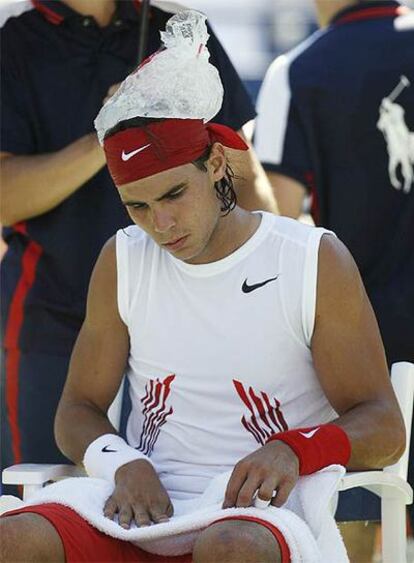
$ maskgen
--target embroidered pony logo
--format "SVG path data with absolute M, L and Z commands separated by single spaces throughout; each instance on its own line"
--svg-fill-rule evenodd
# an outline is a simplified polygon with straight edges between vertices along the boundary
M 167 376 L 162 382 L 158 379 L 149 381 L 146 386 L 146 394 L 141 400 L 143 407 L 143 411 L 144 419 L 140 438 L 140 442 L 137 449 L 146 455 L 150 455 L 154 447 L 159 435 L 161 427 L 165 424 L 167 417 L 173 413 L 173 408 L 171 407 L 167 410 L 166 402 L 170 392 L 171 383 L 175 378 L 174 374 Z
M 261 392 L 257 395 L 251 386 L 247 392 L 242 383 L 236 380 L 232 381 L 240 398 L 248 409 L 250 414 L 246 417 L 244 414 L 240 420 L 245 429 L 252 434 L 255 439 L 260 445 L 264 445 L 269 437 L 274 434 L 289 429 L 280 407 L 280 403 L 276 398 L 270 399 L 266 392 Z
M 407 77 L 402 75 L 398 84 L 390 94 L 382 100 L 379 110 L 380 117 L 377 123 L 377 127 L 383 134 L 386 142 L 389 159 L 388 168 L 391 183 L 394 188 L 399 190 L 403 187 L 403 193 L 409 193 L 414 179 L 414 134 L 409 130 L 405 121 L 405 109 L 401 106 L 393 101 L 399 96 L 403 89 L 410 86 L 410 82 Z M 400 172 L 403 179 L 403 185 L 397 175 L 397 171 L 400 167 Z

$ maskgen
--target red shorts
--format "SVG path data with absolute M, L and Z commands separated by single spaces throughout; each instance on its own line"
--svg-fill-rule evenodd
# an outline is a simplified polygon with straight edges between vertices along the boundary
M 34 513 L 45 517 L 55 528 L 61 539 L 65 553 L 66 563 L 78 563 L 82 562 L 89 563 L 119 562 L 138 563 L 192 563 L 192 554 L 174 557 L 166 557 L 150 554 L 129 542 L 117 539 L 103 533 L 92 526 L 74 511 L 66 506 L 54 503 L 49 503 L 27 507 L 8 512 L 2 516 L 15 515 L 25 513 Z M 271 531 L 279 544 L 282 554 L 282 563 L 290 563 L 289 549 L 282 535 L 278 529 L 267 522 L 254 518 L 241 516 L 236 518 L 232 517 L 220 519 L 216 522 L 231 520 L 248 520 L 262 525 Z

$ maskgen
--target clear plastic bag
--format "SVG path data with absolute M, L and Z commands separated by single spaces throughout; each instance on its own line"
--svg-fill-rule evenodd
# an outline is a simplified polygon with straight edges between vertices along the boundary
M 105 133 L 121 121 L 136 117 L 202 119 L 206 122 L 211 120 L 220 110 L 223 97 L 223 88 L 217 69 L 209 63 L 209 52 L 206 45 L 209 36 L 206 25 L 206 16 L 194 10 L 185 10 L 175 15 L 168 20 L 165 31 L 160 33 L 164 48 L 143 62 L 140 67 L 124 80 L 117 91 L 105 104 L 94 121 L 100 143 L 102 144 Z

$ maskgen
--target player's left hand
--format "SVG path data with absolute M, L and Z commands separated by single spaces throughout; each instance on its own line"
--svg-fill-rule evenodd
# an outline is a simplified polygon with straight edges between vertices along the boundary
M 256 492 L 260 500 L 270 501 L 273 506 L 280 507 L 284 504 L 297 481 L 299 476 L 299 461 L 296 455 L 290 447 L 281 441 L 272 441 L 241 460 L 236 464 L 227 486 L 223 508 L 252 506 Z M 273 495 L 276 490 L 276 496 Z

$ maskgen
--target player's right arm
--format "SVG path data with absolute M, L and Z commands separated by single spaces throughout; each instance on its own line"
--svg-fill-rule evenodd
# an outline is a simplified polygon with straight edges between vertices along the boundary
M 0 195 L 1 201 L 0 222 L 5 226 L 9 226 L 21 221 L 46 213 L 57 206 L 78 189 L 104 166 L 105 162 L 104 154 L 94 133 L 89 133 L 62 149 L 52 153 L 33 155 L 18 155 L 5 152 L 0 152 Z
M 119 316 L 117 304 L 117 283 L 115 238 L 111 238 L 104 246 L 93 271 L 89 287 L 86 316 L 72 353 L 67 379 L 57 411 L 55 423 L 55 434 L 58 445 L 65 455 L 76 463 L 81 463 L 87 446 L 99 436 L 106 433 L 116 433 L 107 416 L 107 411 L 115 397 L 123 376 L 129 352 L 129 342 L 127 328 Z
M 129 353 L 129 338 L 127 328 L 120 317 L 117 304 L 116 238 L 112 238 L 104 247 L 98 259 L 91 278 L 88 296 L 86 317 L 73 351 L 66 383 L 59 405 L 55 422 L 55 433 L 57 442 L 61 450 L 76 463 L 80 463 L 88 446 L 101 435 L 117 433 L 107 418 L 107 410 L 115 397 L 124 373 Z M 138 459 L 120 466 L 115 473 L 115 489 L 105 504 L 104 515 L 112 519 L 117 513 L 121 527 L 129 528 L 132 519 L 140 526 L 167 520 L 172 515 L 173 509 L 168 495 L 161 483 L 151 463 L 144 459 Z

